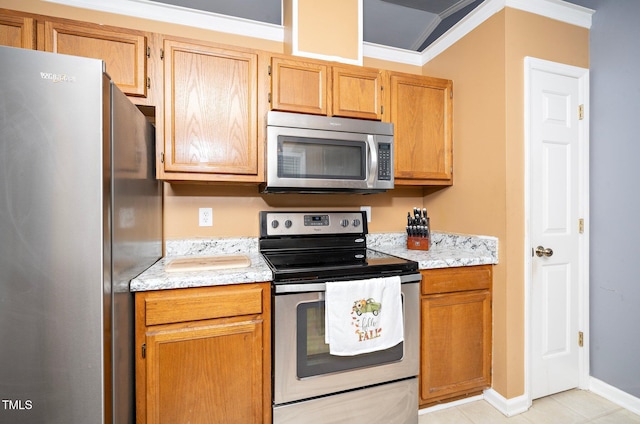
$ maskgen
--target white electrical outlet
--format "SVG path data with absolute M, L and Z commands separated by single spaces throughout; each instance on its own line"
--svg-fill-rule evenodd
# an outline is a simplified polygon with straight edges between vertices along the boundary
M 370 223 L 371 221 L 371 206 L 361 206 L 360 209 L 361 211 L 365 211 L 366 213 L 367 219 L 367 223 Z
M 213 226 L 212 208 L 199 208 L 199 226 L 204 227 L 209 227 Z

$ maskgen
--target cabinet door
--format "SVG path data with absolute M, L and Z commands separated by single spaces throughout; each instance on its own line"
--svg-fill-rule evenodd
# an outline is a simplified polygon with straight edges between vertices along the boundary
M 257 54 L 202 45 L 198 45 L 165 39 L 164 43 L 165 119 L 165 138 L 164 171 L 183 173 L 169 178 L 185 179 L 228 180 L 240 175 L 248 175 L 257 181 L 258 175 L 257 98 Z
M 35 49 L 36 45 L 35 43 L 36 39 L 35 24 L 33 19 L 19 16 L 0 15 L 0 45 L 28 49 Z
M 382 120 L 382 99 L 383 79 L 382 74 L 379 70 L 350 67 L 342 67 L 332 66 L 333 100 L 332 116 L 336 116 L 377 120 Z
M 394 124 L 395 138 L 395 183 L 401 185 L 451 185 L 453 168 L 452 145 L 452 81 L 404 74 L 391 73 L 390 78 L 391 104 L 391 120 Z
M 218 325 L 201 325 L 171 330 L 148 331 L 147 336 L 147 394 L 147 423 L 213 423 L 225 424 L 232 423 L 263 423 L 263 386 L 262 321 L 245 321 Z
M 271 109 L 275 110 L 324 115 L 328 114 L 329 79 L 328 66 L 320 63 L 273 57 L 271 63 Z
M 46 21 L 45 26 L 45 50 L 51 52 L 100 59 L 105 62 L 107 72 L 119 88 L 126 94 L 132 96 L 146 96 L 147 90 L 146 60 L 147 50 L 147 37 L 139 32 L 113 28 L 107 29 L 98 25 L 51 21 Z
M 477 392 L 490 386 L 491 354 L 491 296 L 489 290 L 482 290 L 427 296 L 422 298 L 421 315 L 421 330 L 422 344 L 420 378 L 420 400 L 421 406 L 440 400 Z

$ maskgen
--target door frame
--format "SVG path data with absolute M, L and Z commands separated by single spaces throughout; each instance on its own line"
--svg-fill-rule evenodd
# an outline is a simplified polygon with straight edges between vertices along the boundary
M 584 233 L 579 237 L 578 292 L 578 324 L 584 336 L 583 346 L 579 351 L 579 388 L 586 390 L 589 386 L 589 246 L 589 98 L 589 69 L 549 61 L 525 56 L 524 63 L 524 170 L 524 207 L 525 223 L 524 246 L 524 280 L 525 356 L 524 360 L 525 370 L 525 390 L 524 397 L 529 408 L 532 403 L 531 377 L 532 371 L 532 270 L 533 266 L 531 232 L 531 182 L 531 93 L 530 95 L 532 72 L 536 70 L 571 77 L 578 79 L 579 103 L 584 105 L 584 118 L 578 121 L 579 130 L 578 171 L 579 197 L 578 206 L 580 217 L 584 218 Z

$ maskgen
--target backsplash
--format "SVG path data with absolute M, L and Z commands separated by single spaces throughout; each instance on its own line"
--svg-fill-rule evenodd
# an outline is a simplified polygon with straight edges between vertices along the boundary
M 258 238 L 250 237 L 221 237 L 219 238 L 203 238 L 179 240 L 166 240 L 166 257 L 187 256 L 206 256 L 224 254 L 258 254 Z M 448 233 L 431 232 L 431 250 L 450 249 L 456 249 L 488 255 L 494 257 L 497 264 L 498 256 L 498 239 L 490 236 L 476 236 Z M 367 235 L 367 246 L 373 249 L 391 246 L 406 246 L 406 233 L 375 233 Z

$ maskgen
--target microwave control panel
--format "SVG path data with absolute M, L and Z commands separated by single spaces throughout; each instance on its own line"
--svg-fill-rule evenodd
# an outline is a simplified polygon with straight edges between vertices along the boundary
M 391 149 L 391 143 L 378 143 L 378 180 L 383 180 L 390 181 L 392 176 Z

